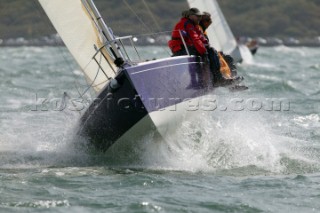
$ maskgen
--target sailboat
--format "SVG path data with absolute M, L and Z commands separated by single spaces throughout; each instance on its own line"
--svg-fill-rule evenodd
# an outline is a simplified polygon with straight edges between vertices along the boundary
M 101 16 L 93 0 L 38 0 L 69 50 L 82 69 L 88 83 L 95 92 L 94 100 L 80 118 L 79 135 L 86 137 L 97 149 L 105 151 L 115 144 L 141 137 L 149 131 L 154 131 L 164 138 L 176 127 L 180 126 L 184 115 L 190 111 L 185 107 L 191 101 L 198 103 L 213 90 L 208 71 L 198 57 L 190 55 L 171 57 L 149 61 L 133 61 L 127 51 L 123 41 L 128 39 L 136 51 L 132 36 L 116 37 Z
M 248 62 L 252 61 L 252 55 L 250 51 L 246 45 L 242 44 L 238 44 L 224 16 L 221 10 L 217 1 L 215 0 L 187 0 L 190 8 L 194 7 L 197 8 L 201 11 L 205 11 L 210 13 L 212 18 L 213 22 L 206 31 L 207 31 L 211 46 L 212 46 L 218 51 L 222 51 L 226 54 L 231 55 L 236 62 Z

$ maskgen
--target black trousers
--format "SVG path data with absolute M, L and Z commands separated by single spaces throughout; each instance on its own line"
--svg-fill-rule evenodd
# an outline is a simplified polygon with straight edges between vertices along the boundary
M 212 74 L 213 82 L 215 82 L 219 81 L 223 79 L 223 77 L 220 71 L 220 62 L 218 53 L 214 48 L 210 47 L 208 48 L 207 49 L 210 69 Z
M 223 79 L 223 77 L 220 71 L 220 62 L 219 58 L 218 53 L 214 48 L 210 47 L 207 48 L 207 55 L 201 56 L 199 54 L 195 47 L 191 46 L 188 46 L 188 50 L 190 55 L 194 55 L 199 56 L 201 57 L 203 61 L 207 61 L 209 64 L 210 70 L 212 75 L 212 79 L 213 83 L 219 81 Z M 187 52 L 183 46 L 182 49 L 172 54 L 175 56 L 187 55 Z

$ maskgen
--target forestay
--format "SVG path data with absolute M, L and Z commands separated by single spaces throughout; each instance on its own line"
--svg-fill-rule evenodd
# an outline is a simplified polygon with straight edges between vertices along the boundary
M 44 10 L 67 47 L 75 59 L 82 69 L 86 77 L 88 84 L 92 85 L 92 86 L 97 93 L 104 87 L 108 80 L 108 78 L 114 77 L 114 72 L 115 66 L 112 59 L 107 52 L 105 52 L 106 61 L 100 52 L 95 57 L 101 66 L 100 69 L 96 62 L 92 58 L 96 53 L 99 48 L 103 46 L 103 40 L 99 35 L 98 29 L 88 13 L 89 11 L 83 5 L 81 0 L 39 0 L 40 3 Z

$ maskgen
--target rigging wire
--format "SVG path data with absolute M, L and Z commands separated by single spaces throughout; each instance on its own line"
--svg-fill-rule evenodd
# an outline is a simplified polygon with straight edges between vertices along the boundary
M 135 36 L 151 36 L 156 34 L 154 33 L 146 33 L 142 34 L 135 34 L 131 35 L 134 37 Z M 160 33 L 170 33 L 173 31 L 163 31 Z
M 145 28 L 146 29 L 152 34 L 149 35 L 155 38 L 155 34 L 157 34 L 153 32 L 151 28 L 147 26 L 147 25 L 139 16 L 136 12 L 129 4 L 127 1 L 128 0 L 123 0 L 124 3 L 127 7 L 136 17 L 139 21 Z M 163 50 L 168 53 L 169 56 L 170 54 L 170 53 L 166 48 L 162 47 Z
M 98 69 L 94 78 L 91 84 L 89 85 L 88 86 L 80 96 L 79 98 L 81 98 L 86 94 L 89 89 L 93 87 L 93 85 L 95 82 L 99 73 L 101 70 L 100 66 L 98 66 Z M 100 54 L 99 64 L 101 63 L 102 59 L 102 54 Z M 101 84 L 101 83 L 97 85 L 94 86 L 97 86 Z
M 64 50 L 65 46 L 63 46 L 57 45 L 57 49 L 59 50 L 60 54 L 68 67 L 69 67 L 69 71 L 71 72 L 74 79 L 75 86 L 75 90 L 76 89 L 80 99 L 81 97 L 82 99 L 83 95 L 80 90 L 81 87 L 87 86 L 88 85 L 81 84 L 78 79 L 78 78 L 72 70 L 74 70 L 74 68 L 71 64 L 70 61 L 67 57 L 66 51 Z M 42 7 L 41 7 L 39 2 L 35 0 L 34 0 L 30 2 L 32 2 L 35 8 L 39 13 L 40 14 L 39 16 L 47 25 L 48 26 L 52 25 L 48 18 L 43 19 L 42 17 L 47 17 L 47 16 Z M 90 60 L 84 69 L 83 70 L 87 69 L 86 68 L 93 60 Z M 82 68 L 80 67 L 79 67 L 80 69 Z M 88 90 L 87 87 L 86 90 Z
M 92 82 L 90 85 L 86 84 L 81 84 L 78 80 L 78 78 L 72 70 L 75 68 L 71 66 L 70 61 L 67 57 L 66 51 L 64 51 L 64 46 L 61 46 L 57 45 L 57 48 L 60 52 L 60 54 L 65 62 L 66 62 L 67 66 L 69 66 L 71 72 L 74 79 L 75 85 L 75 89 L 76 89 L 79 96 L 79 98 L 83 99 L 83 96 L 87 93 L 89 89 L 102 84 L 106 82 L 107 81 L 104 81 L 96 85 L 93 85 L 100 71 L 100 67 L 98 67 L 98 69 L 94 78 Z M 46 16 L 46 15 L 41 6 L 36 1 L 32 1 L 35 7 L 41 15 Z M 93 60 L 94 59 L 91 59 L 82 70 L 86 70 L 87 68 Z M 79 88 L 85 87 L 83 86 L 87 86 L 86 87 L 83 93 L 79 90 L 83 90 Z M 48 19 L 45 19 L 48 25 L 51 25 L 51 22 L 48 21 Z M 100 55 L 99 63 L 101 63 L 102 57 L 102 55 Z
M 94 85 L 95 82 L 100 71 L 101 71 L 100 67 L 98 67 L 98 69 L 94 78 L 91 84 L 89 85 L 84 85 L 79 82 L 77 77 L 74 72 L 71 71 L 75 68 L 73 68 L 70 63 L 70 61 L 67 57 L 66 51 L 64 51 L 63 46 L 59 46 L 57 47 L 60 52 L 62 57 L 66 63 L 69 67 L 73 77 L 74 77 L 75 87 L 79 95 L 79 98 L 83 98 L 83 96 L 87 93 L 89 89 L 107 82 L 107 81 L 100 82 L 99 84 Z M 128 3 L 126 0 L 122 0 L 125 4 L 136 17 L 144 26 L 151 33 L 147 34 L 143 34 L 143 35 L 147 35 L 154 36 L 155 34 L 146 24 Z M 158 28 L 159 29 L 161 28 L 160 27 L 152 13 L 152 12 L 145 1 L 143 0 L 143 3 L 146 7 L 149 12 L 150 15 Z M 35 7 L 42 15 L 46 16 L 46 15 L 39 3 L 35 2 L 37 1 L 31 1 L 33 2 Z M 93 60 L 90 60 L 88 63 L 82 70 L 86 70 L 86 69 Z M 81 93 L 80 88 L 84 86 L 87 86 L 83 93 L 82 91 Z M 46 21 L 48 25 L 52 25 L 51 24 L 48 20 L 49 19 L 45 19 L 45 23 Z M 101 63 L 102 57 L 102 55 L 100 55 L 99 63 Z M 164 50 L 169 54 L 168 50 L 163 47 Z M 165 31 L 167 32 L 165 33 L 169 32 L 171 31 Z
M 123 0 L 124 3 L 127 7 L 136 17 L 139 21 L 145 28 L 146 29 L 150 32 L 153 33 L 153 32 L 145 23 L 139 16 L 136 12 L 129 4 L 127 1 L 128 0 Z
M 31 1 L 31 3 L 37 12 L 37 14 L 40 19 L 44 20 L 44 24 L 48 24 L 46 25 L 49 26 L 51 25 L 51 22 L 48 21 L 48 18 L 44 18 L 44 19 L 41 17 L 47 17 L 39 2 L 35 0 Z M 55 45 L 55 46 L 60 53 L 59 55 L 61 55 L 63 60 L 66 62 L 67 66 L 69 66 L 69 70 L 71 71 L 74 69 L 71 65 L 69 59 L 68 61 L 66 53 L 63 49 L 63 48 L 64 47 L 59 44 Z M 80 94 L 78 89 L 77 84 L 79 84 L 77 80 L 74 72 L 72 72 L 72 75 L 75 81 L 75 87 L 78 93 Z M 62 105 L 67 104 L 65 103 L 66 99 L 66 98 L 70 98 L 70 97 L 65 91 L 63 94 L 63 99 L 62 97 L 63 102 Z M 70 117 L 66 115 L 69 115 L 65 113 L 64 112 L 64 116 L 68 119 L 70 120 Z M 81 114 L 80 110 L 79 112 L 78 110 L 79 114 Z
M 142 0 L 143 3 L 149 13 L 149 14 L 151 17 L 159 32 L 161 31 L 161 28 L 154 15 L 149 6 L 145 0 Z

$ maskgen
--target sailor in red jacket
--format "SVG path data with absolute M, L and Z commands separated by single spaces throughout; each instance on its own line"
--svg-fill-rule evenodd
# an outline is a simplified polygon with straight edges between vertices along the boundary
M 196 8 L 192 8 L 187 11 L 183 12 L 183 16 L 177 24 L 176 24 L 172 33 L 172 40 L 169 41 L 168 44 L 174 56 L 183 55 L 187 55 L 187 52 L 184 46 L 184 41 L 188 49 L 189 55 L 196 55 L 203 56 L 207 51 L 206 46 L 208 45 L 208 41 L 200 30 L 198 26 L 201 19 L 202 13 Z

